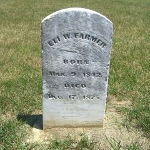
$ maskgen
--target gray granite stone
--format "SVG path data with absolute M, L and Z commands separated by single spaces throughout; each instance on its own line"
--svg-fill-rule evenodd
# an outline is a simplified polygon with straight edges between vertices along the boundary
M 43 19 L 42 24 L 42 70 L 43 92 L 43 125 L 44 129 L 48 128 L 61 127 L 100 127 L 103 125 L 103 121 L 105 113 L 105 109 L 107 93 L 108 79 L 110 60 L 110 56 L 112 40 L 112 35 L 113 27 L 112 22 L 102 15 L 94 11 L 86 9 L 80 8 L 68 8 L 56 12 L 50 15 Z

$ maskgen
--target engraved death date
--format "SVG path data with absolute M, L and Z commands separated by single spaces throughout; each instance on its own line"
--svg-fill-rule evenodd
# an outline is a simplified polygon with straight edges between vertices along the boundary
M 91 80 L 91 78 L 101 78 L 102 76 L 101 72 L 97 71 L 91 71 L 93 72 L 87 71 L 83 72 L 80 70 L 76 71 L 72 71 L 65 73 L 67 72 L 48 71 L 47 74 L 50 78 L 53 77 L 56 79 L 61 78 L 62 82 L 63 81 L 63 77 L 72 77 L 72 81 L 74 81 L 70 83 L 65 81 L 63 84 L 63 87 L 60 87 L 67 90 L 75 89 L 74 90 L 78 89 L 83 90 L 87 88 L 89 88 L 88 87 L 87 83 L 89 82 L 80 83 L 80 81 L 75 80 L 75 78 L 81 76 L 79 77 L 86 79 L 83 81 L 87 80 Z M 71 59 L 73 60 L 64 59 L 62 63 L 62 64 L 67 65 L 85 65 L 85 66 L 90 64 L 90 61 L 88 60 L 77 60 Z M 84 93 L 81 98 L 84 100 L 87 100 L 100 99 L 99 96 L 89 95 L 91 94 L 86 95 Z M 63 99 L 64 97 L 60 95 L 58 97 L 57 93 L 56 95 L 52 92 L 48 92 L 47 95 L 49 99 Z M 75 100 L 74 99 L 78 98 L 78 95 L 74 94 L 69 94 L 66 98 Z M 51 85 L 50 84 L 49 89 L 56 89 L 61 85 Z

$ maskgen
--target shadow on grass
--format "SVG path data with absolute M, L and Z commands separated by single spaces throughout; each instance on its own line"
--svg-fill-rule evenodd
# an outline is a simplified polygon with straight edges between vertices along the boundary
M 32 115 L 26 114 L 28 115 L 20 114 L 17 116 L 17 120 L 20 121 L 24 122 L 31 126 L 32 127 L 37 129 L 41 129 L 42 131 L 43 127 L 43 116 L 41 114 L 37 115 Z

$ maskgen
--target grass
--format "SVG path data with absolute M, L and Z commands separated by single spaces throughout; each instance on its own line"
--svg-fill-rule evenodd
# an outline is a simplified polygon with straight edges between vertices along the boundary
M 3 121 L 5 120 L 0 119 L 0 127 L 1 125 L 0 132 L 0 150 L 11 149 L 27 149 L 26 145 L 27 145 L 22 139 L 24 138 L 27 133 L 25 130 L 26 129 L 21 128 L 22 124 L 22 123 L 17 121 L 11 120 Z
M 150 85 L 150 68 L 149 64 L 150 52 L 150 30 L 149 26 L 150 22 L 150 0 L 89 0 L 86 1 L 82 0 L 66 0 L 62 1 L 58 0 L 42 0 L 44 1 L 36 0 L 37 1 L 29 0 L 24 1 L 18 0 L 0 0 L 0 29 L 1 33 L 0 38 L 0 57 L 1 55 L 0 64 L 0 112 L 1 116 L 0 125 L 0 149 L 37 149 L 42 146 L 38 144 L 30 144 L 23 142 L 24 138 L 31 132 L 26 133 L 27 128 L 24 122 L 16 119 L 18 115 L 22 114 L 24 115 L 33 114 L 42 109 L 41 84 L 41 53 L 40 24 L 41 20 L 49 14 L 57 10 L 69 7 L 82 7 L 91 9 L 101 13 L 110 19 L 114 25 L 113 44 L 111 57 L 111 61 L 109 81 L 108 96 L 114 97 L 119 101 L 130 101 L 133 106 L 126 108 L 119 108 L 120 112 L 126 115 L 126 126 L 133 126 L 143 131 L 146 137 L 150 138 L 150 91 L 149 93 Z M 138 149 L 138 144 L 134 142 L 125 146 L 121 144 L 121 141 L 117 141 L 114 139 L 108 139 L 112 149 L 117 149 L 121 148 L 128 149 Z M 49 149 L 65 149 L 66 145 L 63 143 L 73 143 L 73 139 L 68 139 L 71 141 L 64 141 L 58 140 L 50 142 Z M 86 148 L 90 150 L 93 142 L 88 139 L 84 138 L 85 139 L 78 142 L 79 146 L 75 148 L 81 149 Z M 84 141 L 86 146 L 83 145 Z M 10 115 L 12 117 L 6 117 Z
M 110 144 L 112 149 L 115 150 L 136 150 L 140 149 L 141 150 L 141 148 L 139 148 L 139 144 L 137 143 L 133 143 L 129 145 L 124 145 L 124 147 L 121 143 L 121 141 L 115 141 L 117 140 L 113 138 L 110 140 L 108 140 Z
M 75 141 L 77 140 L 70 137 L 65 138 L 67 139 L 62 140 L 56 139 L 51 141 L 51 144 L 46 148 L 52 150 L 54 149 L 65 150 L 71 149 L 69 150 L 75 150 L 90 149 L 94 149 L 96 145 L 96 142 L 89 139 L 88 138 L 88 137 L 84 135 L 79 141 Z

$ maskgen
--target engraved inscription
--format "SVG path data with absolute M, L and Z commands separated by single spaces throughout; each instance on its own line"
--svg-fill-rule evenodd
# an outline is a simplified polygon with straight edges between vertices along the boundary
M 67 88 L 85 88 L 86 86 L 86 84 L 71 84 L 68 83 L 64 84 L 64 87 Z
M 65 76 L 65 74 L 64 73 L 60 73 L 52 71 L 49 71 L 49 75 L 52 76 Z
M 101 40 L 96 37 L 93 36 L 88 34 L 78 33 L 74 33 L 75 38 L 79 38 L 88 40 L 98 44 L 99 46 L 104 47 L 106 46 L 106 43 L 105 43 Z
M 71 76 L 76 76 L 76 72 L 71 72 Z
M 97 73 L 93 72 L 92 73 L 90 72 L 85 72 L 83 73 L 84 77 L 93 77 L 91 76 L 96 77 L 102 77 L 102 74 L 99 72 L 95 72 Z
M 106 47 L 106 43 L 101 39 L 97 37 L 90 34 L 83 33 L 77 32 L 69 32 L 71 33 L 66 33 L 55 37 L 48 41 L 49 46 L 53 46 L 58 43 L 62 41 L 62 42 L 73 39 L 76 40 L 85 40 L 93 43 L 102 48 Z M 65 72 L 49 71 L 48 74 L 52 77 L 72 77 L 72 79 L 78 77 L 90 79 L 88 78 L 101 78 L 103 74 L 97 71 L 89 72 L 91 71 L 79 72 L 75 71 L 69 72 Z M 63 97 L 61 94 L 56 96 L 55 96 L 54 92 L 53 94 L 48 93 L 48 97 L 51 99 L 60 99 L 67 98 L 71 100 L 80 99 L 80 98 L 84 100 L 91 100 L 100 99 L 100 97 L 92 95 L 93 94 L 85 95 L 83 94 L 79 99 L 78 95 L 74 95 L 74 93 L 71 94 L 73 95 L 68 95 L 67 97 Z M 77 80 L 77 83 L 70 83 L 66 82 L 62 84 L 57 85 L 58 87 L 63 89 L 65 90 L 78 89 L 85 90 L 89 88 L 89 86 L 84 83 L 79 83 Z M 62 62 L 65 66 L 72 66 L 74 65 L 85 66 L 85 67 L 90 65 L 90 60 L 86 59 L 80 59 L 72 58 L 74 59 L 69 58 L 71 59 L 63 59 Z M 54 86 L 50 86 L 49 88 L 54 88 Z
M 77 96 L 75 95 L 69 95 L 70 100 L 71 99 L 73 99 Z
M 49 75 L 52 76 L 62 77 L 67 76 L 75 77 L 77 74 L 77 72 L 63 73 L 61 72 L 49 71 Z M 102 77 L 102 74 L 99 72 L 84 72 L 80 75 L 83 75 L 80 77 L 87 77 L 85 78 L 90 77 L 96 77 L 94 78 Z M 106 79 L 107 81 L 107 78 Z
M 63 40 L 74 39 L 88 40 L 89 41 L 94 43 L 99 46 L 103 48 L 106 46 L 106 42 L 105 42 L 101 39 L 99 39 L 99 38 L 89 34 L 77 32 L 73 33 L 72 31 L 71 33 L 67 33 L 63 34 L 51 39 L 52 40 L 48 41 L 49 46 L 53 46 Z
M 100 98 L 99 96 L 88 95 L 84 95 L 83 98 L 86 99 L 90 99 L 91 100 L 95 98 L 97 99 L 101 99 Z
M 55 96 L 52 94 L 48 93 L 47 96 L 48 94 L 48 98 L 53 99 L 62 99 L 62 97 L 60 96 Z
M 53 40 L 48 41 L 48 43 L 51 47 L 52 46 L 56 43 L 60 42 L 60 37 L 58 35 L 57 37 L 52 39 Z
M 87 65 L 89 64 L 89 60 L 72 60 L 64 59 L 64 64 L 77 64 L 78 65 L 82 64 Z
M 92 100 L 97 99 L 97 100 L 101 98 L 99 96 L 89 95 L 83 95 L 82 99 L 83 97 L 83 100 Z M 52 95 L 54 94 L 48 93 L 47 95 L 49 99 L 63 99 L 63 97 L 59 95 L 57 96 Z M 68 99 L 76 99 L 74 98 L 78 99 L 80 98 L 76 95 L 71 94 L 73 95 L 68 95 Z
M 70 38 L 70 33 L 66 34 L 63 34 L 63 37 L 66 39 Z

